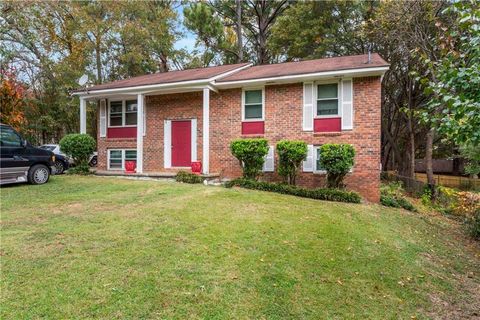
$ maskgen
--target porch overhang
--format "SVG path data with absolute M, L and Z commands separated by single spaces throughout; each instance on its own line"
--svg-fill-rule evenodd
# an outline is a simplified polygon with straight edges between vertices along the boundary
M 143 153 L 144 127 L 145 97 L 148 96 L 192 92 L 202 92 L 203 101 L 202 106 L 202 130 L 203 134 L 202 143 L 203 148 L 202 157 L 202 172 L 205 176 L 209 174 L 209 150 L 210 140 L 209 136 L 210 126 L 210 91 L 218 92 L 217 88 L 210 82 L 200 82 L 193 84 L 189 84 L 177 85 L 173 84 L 167 85 L 158 85 L 154 87 L 147 88 L 143 87 L 133 87 L 118 89 L 113 89 L 78 92 L 72 93 L 80 98 L 80 133 L 86 133 L 86 105 L 87 101 L 96 101 L 102 99 L 137 99 L 137 128 L 136 143 L 137 157 L 136 170 L 138 174 L 143 174 Z
M 202 92 L 205 88 L 218 93 L 218 88 L 211 82 L 200 82 L 195 84 L 180 84 L 160 85 L 145 87 L 146 86 L 138 87 L 133 87 L 117 89 L 97 90 L 89 91 L 88 88 L 80 92 L 80 91 L 72 93 L 73 96 L 77 96 L 86 101 L 96 101 L 100 99 L 107 99 L 111 98 L 120 99 L 126 99 L 135 97 L 140 94 L 147 96 L 170 94 L 192 92 Z

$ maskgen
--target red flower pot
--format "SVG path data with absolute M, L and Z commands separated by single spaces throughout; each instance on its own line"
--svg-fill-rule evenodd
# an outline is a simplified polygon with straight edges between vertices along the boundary
M 135 173 L 136 171 L 136 161 L 125 161 L 125 172 L 128 173 Z
M 191 169 L 192 173 L 199 175 L 201 174 L 202 168 L 202 163 L 200 161 L 196 161 L 191 163 Z

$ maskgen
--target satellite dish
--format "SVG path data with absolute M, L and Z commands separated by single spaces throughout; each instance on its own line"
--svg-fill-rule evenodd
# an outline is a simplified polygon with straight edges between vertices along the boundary
M 84 86 L 88 81 L 88 75 L 85 74 L 83 75 L 79 78 L 78 83 L 80 86 Z

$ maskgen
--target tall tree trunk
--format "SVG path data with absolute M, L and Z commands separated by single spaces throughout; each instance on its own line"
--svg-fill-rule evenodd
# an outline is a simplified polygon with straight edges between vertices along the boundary
M 168 61 L 167 56 L 163 51 L 160 55 L 159 67 L 159 71 L 162 72 L 168 72 Z
M 426 168 L 427 180 L 431 193 L 431 200 L 434 201 L 437 197 L 437 189 L 435 186 L 435 181 L 433 173 L 433 161 L 432 157 L 433 149 L 434 129 L 432 128 L 427 132 L 426 137 L 426 149 L 425 156 Z
M 426 137 L 426 147 L 425 156 L 426 170 L 427 180 L 430 185 L 434 185 L 435 181 L 433 173 L 433 161 L 432 157 L 433 149 L 433 145 L 434 131 L 435 130 L 431 129 L 427 132 Z
M 239 63 L 243 61 L 243 49 L 242 28 L 242 13 L 241 0 L 236 0 L 236 16 L 237 20 L 236 23 L 237 43 L 237 49 L 238 53 L 237 62 Z
M 409 154 L 408 161 L 409 159 L 408 173 L 408 177 L 412 178 L 412 180 L 415 176 L 415 136 L 413 130 L 409 130 L 409 149 L 408 156 Z M 411 123 L 411 120 L 408 121 Z
M 412 96 L 413 86 L 412 81 L 410 78 L 408 81 L 408 106 L 409 110 L 408 114 L 407 121 L 409 140 L 409 160 L 408 177 L 413 179 L 415 176 L 415 135 L 413 125 L 413 100 Z
M 103 81 L 102 69 L 101 56 L 101 36 L 100 38 L 97 34 L 95 41 L 96 40 L 95 48 L 96 58 L 97 78 L 97 84 L 101 84 Z

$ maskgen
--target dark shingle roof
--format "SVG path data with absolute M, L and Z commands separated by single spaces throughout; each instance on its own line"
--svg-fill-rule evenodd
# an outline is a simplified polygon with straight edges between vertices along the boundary
M 164 84 L 181 82 L 199 80 L 206 80 L 232 71 L 233 73 L 220 78 L 215 81 L 219 83 L 267 78 L 323 72 L 364 68 L 385 67 L 389 65 L 386 61 L 377 54 L 372 54 L 370 62 L 368 64 L 368 55 L 347 56 L 302 61 L 247 67 L 250 63 L 245 63 L 202 68 L 191 69 L 161 73 L 150 74 L 93 86 L 88 88 L 89 91 L 115 89 L 134 87 L 149 85 Z M 237 72 L 233 71 L 243 67 L 246 67 Z M 83 91 L 83 89 L 75 91 L 78 92 Z
M 89 91 L 123 88 L 150 85 L 172 83 L 187 81 L 210 79 L 211 78 L 247 65 L 250 63 L 242 63 L 240 64 L 224 65 L 220 66 L 173 71 L 161 73 L 150 74 L 117 81 L 96 85 L 88 88 Z
M 256 66 L 248 68 L 217 80 L 218 83 L 227 82 L 276 77 L 303 74 L 343 70 L 365 68 L 382 67 L 390 65 L 379 55 L 375 53 L 372 54 L 370 63 L 368 63 L 368 55 L 345 56 L 294 62 Z

